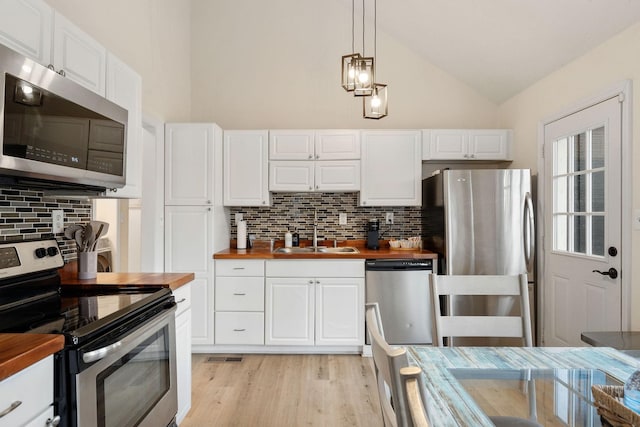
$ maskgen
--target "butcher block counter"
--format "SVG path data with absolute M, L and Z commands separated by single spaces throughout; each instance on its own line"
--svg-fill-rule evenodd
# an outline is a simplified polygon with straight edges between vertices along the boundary
M 89 287 L 102 286 L 117 286 L 123 288 L 145 286 L 168 287 L 173 291 L 195 279 L 194 273 L 97 273 L 96 279 L 87 279 L 81 280 L 77 278 L 77 273 L 72 269 L 64 268 L 60 270 L 62 285 L 85 286 Z
M 15 334 L 0 334 L 0 381 L 5 379 L 12 375 L 53 354 L 63 349 L 64 343 L 64 335 L 40 334 L 25 334 L 17 333 Z
M 354 247 L 358 249 L 359 253 L 322 253 L 318 252 L 306 253 L 279 253 L 271 251 L 268 244 L 255 244 L 253 249 L 235 249 L 235 241 L 232 241 L 231 248 L 219 251 L 213 255 L 213 259 L 437 259 L 437 254 L 427 250 L 422 250 L 416 249 L 412 250 L 396 249 L 391 249 L 386 241 L 381 241 L 381 248 L 377 250 L 367 249 L 363 240 L 355 240 L 351 241 L 342 241 L 338 243 L 338 247 L 346 246 L 350 247 Z M 333 241 L 318 242 L 320 246 L 333 247 Z M 283 246 L 282 240 L 275 243 L 275 249 Z M 309 242 L 302 241 L 300 247 L 310 246 Z

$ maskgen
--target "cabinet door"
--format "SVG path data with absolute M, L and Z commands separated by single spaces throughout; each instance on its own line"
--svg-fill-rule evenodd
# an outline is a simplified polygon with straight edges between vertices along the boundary
M 360 134 L 358 130 L 320 130 L 316 132 L 315 143 L 315 160 L 356 160 L 361 158 L 360 141 Z
M 469 131 L 469 158 L 473 160 L 510 160 L 510 151 L 511 131 L 503 129 L 480 129 Z
M 314 131 L 310 130 L 269 130 L 269 160 L 309 160 L 314 158 Z
M 165 148 L 165 205 L 211 205 L 213 200 L 214 184 L 214 137 L 215 129 L 213 124 L 172 123 L 166 125 Z
M 316 337 L 316 345 L 362 345 L 364 341 L 364 278 L 317 278 L 316 283 L 316 325 L 315 329 Z
M 180 424 L 187 414 L 191 406 L 191 332 L 192 328 L 191 321 L 191 308 L 186 308 L 175 318 L 176 326 L 176 349 L 177 383 L 178 411 L 176 417 L 177 424 Z M 181 289 L 191 285 L 184 285 Z
M 265 345 L 314 345 L 314 291 L 315 283 L 313 279 L 297 278 L 267 278 L 265 292 Z
M 335 191 L 339 192 L 346 191 L 360 191 L 360 160 L 346 160 L 344 161 L 315 161 L 315 185 L 314 189 L 317 191 Z
M 361 206 L 421 206 L 421 158 L 420 131 L 364 131 L 362 135 L 361 183 L 360 202 Z
M 107 51 L 104 47 L 81 30 L 59 13 L 54 13 L 53 64 L 57 72 L 63 71 L 66 77 L 105 97 L 106 80 L 105 76 Z
M 107 191 L 107 197 L 142 198 L 142 128 L 141 105 L 141 88 L 142 84 L 141 77 L 132 69 L 112 54 L 107 55 L 107 71 L 106 98 L 124 108 L 128 111 L 128 123 L 126 145 L 126 186 L 116 191 Z
M 1 43 L 45 66 L 51 64 L 53 9 L 42 0 L 3 0 L 0 4 L 0 43 Z
M 224 131 L 224 164 L 223 168 L 224 174 L 224 206 L 266 206 L 270 204 L 268 185 L 268 131 Z
M 313 191 L 314 187 L 314 161 L 269 161 L 269 191 L 298 192 Z
M 195 279 L 191 284 L 192 340 L 192 345 L 213 344 L 214 319 L 213 314 L 214 301 L 213 284 L 213 261 L 211 257 L 213 253 L 212 238 L 214 232 L 212 223 L 213 217 L 210 207 L 202 206 L 165 206 L 165 272 L 191 272 L 195 273 Z
M 429 153 L 424 153 L 424 160 L 466 160 L 468 157 L 468 131 L 463 129 L 435 129 L 430 131 L 429 148 Z

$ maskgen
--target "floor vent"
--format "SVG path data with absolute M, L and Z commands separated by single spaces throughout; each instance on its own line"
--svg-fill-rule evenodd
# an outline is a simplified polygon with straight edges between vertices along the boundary
M 242 362 L 244 357 L 240 356 L 212 356 L 207 358 L 207 362 L 209 363 L 222 362 Z

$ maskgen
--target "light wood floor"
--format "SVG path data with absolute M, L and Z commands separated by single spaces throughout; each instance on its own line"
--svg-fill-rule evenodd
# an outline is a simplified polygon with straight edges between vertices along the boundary
M 244 355 L 241 362 L 225 361 L 209 361 L 210 356 L 220 360 L 218 355 L 194 354 L 192 360 L 192 408 L 180 427 L 235 426 L 275 426 L 279 427 L 300 426 L 382 426 L 380 411 L 371 358 L 363 358 L 358 355 Z

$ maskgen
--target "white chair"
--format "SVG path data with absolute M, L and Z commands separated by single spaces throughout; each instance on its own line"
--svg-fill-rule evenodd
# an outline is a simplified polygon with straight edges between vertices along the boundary
M 525 274 L 510 276 L 478 275 L 437 275 L 433 274 L 429 276 L 432 296 L 434 345 L 443 346 L 443 337 L 511 337 L 522 338 L 524 346 L 533 346 L 529 303 L 527 278 Z M 439 304 L 440 296 L 461 296 L 464 295 L 505 296 L 519 297 L 521 316 L 483 316 L 443 315 Z
M 404 384 L 405 406 L 408 410 L 410 415 L 411 421 L 414 427 L 429 427 L 430 425 L 426 411 L 426 403 L 423 391 L 424 387 L 422 380 L 422 370 L 416 366 L 409 366 L 400 369 L 400 374 Z
M 378 389 L 378 393 L 382 411 L 384 426 L 399 427 L 410 426 L 405 406 L 404 389 L 400 375 L 400 369 L 409 365 L 405 348 L 393 348 L 385 341 L 382 328 L 382 324 L 377 303 L 368 303 L 366 307 L 366 322 L 371 344 L 374 364 L 374 368 Z

